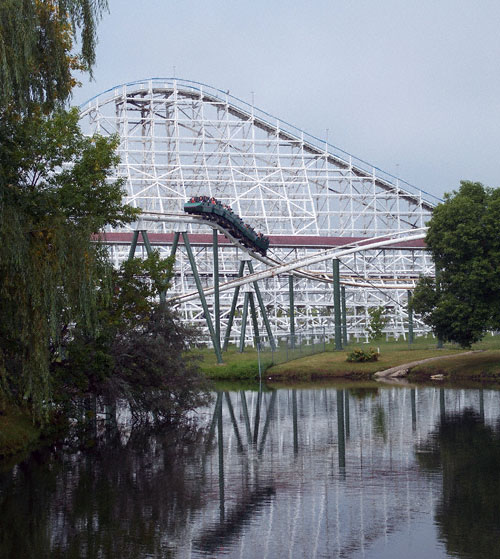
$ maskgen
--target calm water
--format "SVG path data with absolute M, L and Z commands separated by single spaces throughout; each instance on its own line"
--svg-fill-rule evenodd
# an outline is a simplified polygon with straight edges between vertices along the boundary
M 489 390 L 454 390 L 431 388 L 360 387 L 344 385 L 344 389 L 328 388 L 297 390 L 219 392 L 210 408 L 200 410 L 195 419 L 180 428 L 155 432 L 126 428 L 101 427 L 103 440 L 82 449 L 75 444 L 36 453 L 24 462 L 0 473 L 0 557 L 26 558 L 204 558 L 208 557 L 267 558 L 484 558 L 500 557 L 500 392 Z

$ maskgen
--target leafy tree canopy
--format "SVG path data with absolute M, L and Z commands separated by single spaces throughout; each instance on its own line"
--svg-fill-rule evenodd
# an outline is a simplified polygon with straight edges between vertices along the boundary
M 438 285 L 432 278 L 422 278 L 414 292 L 412 305 L 415 311 L 420 314 L 436 335 L 447 341 L 457 342 L 464 348 L 481 339 L 489 329 L 500 329 L 500 281 L 498 273 L 500 269 L 500 189 L 488 188 L 477 182 L 462 181 L 459 190 L 445 196 L 445 201 L 434 209 L 426 240 L 434 260 L 438 277 Z
M 108 0 L 2 0 L 0 7 L 0 241 L 2 248 L 0 270 L 0 414 L 3 400 L 29 405 L 35 419 L 46 421 L 49 409 L 61 409 L 86 396 L 126 399 L 133 413 L 154 414 L 155 419 L 168 418 L 200 402 L 194 388 L 199 380 L 193 364 L 182 354 L 194 332 L 180 324 L 173 312 L 164 306 L 160 309 L 153 296 L 157 286 L 168 287 L 172 264 L 154 255 L 144 263 L 131 261 L 118 272 L 112 268 L 106 250 L 95 241 L 95 234 L 107 226 L 119 226 L 134 221 L 139 211 L 122 203 L 122 183 L 112 179 L 113 168 L 119 163 L 115 151 L 118 138 L 86 137 L 79 130 L 77 109 L 66 111 L 62 109 L 76 83 L 74 71 L 90 72 L 95 61 L 96 26 Z
M 72 89 L 77 83 L 72 73 L 76 71 L 90 71 L 95 62 L 96 32 L 97 23 L 102 13 L 107 7 L 107 0 L 3 0 L 0 4 L 0 107 L 10 107 L 24 111 L 34 104 L 46 110 L 51 110 L 57 103 L 64 102 L 70 95 Z M 78 41 L 80 45 L 79 51 L 74 51 L 74 45 Z
M 120 181 L 110 181 L 110 175 L 117 160 L 114 151 L 117 139 L 85 138 L 78 127 L 78 111 L 57 110 L 50 117 L 34 111 L 29 118 L 9 111 L 0 115 L 0 240 L 2 247 L 0 266 L 0 379 L 3 393 L 16 400 L 30 402 L 37 416 L 41 414 L 44 402 L 51 401 L 51 383 L 49 371 L 50 353 L 56 351 L 66 324 L 83 321 L 90 330 L 97 323 L 97 300 L 101 295 L 98 284 L 109 275 L 106 255 L 102 247 L 91 241 L 92 234 L 109 224 L 118 225 L 134 221 L 138 211 L 122 203 L 123 190 Z
M 96 329 L 89 330 L 83 322 L 77 323 L 63 341 L 64 358 L 53 363 L 54 377 L 60 386 L 57 392 L 71 415 L 85 396 L 97 397 L 102 404 L 119 400 L 128 404 L 133 415 L 138 419 L 150 418 L 157 421 L 172 420 L 205 401 L 205 383 L 198 374 L 196 359 L 184 354 L 197 333 L 191 327 L 182 323 L 169 306 L 159 306 L 157 302 L 158 284 L 167 289 L 172 275 L 173 258 L 161 259 L 156 251 L 145 260 L 136 258 L 123 262 L 119 269 L 111 271 L 111 297 L 107 297 L 105 289 L 100 290 L 99 310 Z

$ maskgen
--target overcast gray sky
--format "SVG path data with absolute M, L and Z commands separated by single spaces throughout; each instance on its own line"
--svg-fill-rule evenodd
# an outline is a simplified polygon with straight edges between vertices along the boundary
M 175 66 L 175 77 L 203 82 L 250 102 L 254 91 L 255 106 L 323 139 L 328 131 L 329 142 L 438 196 L 457 188 L 461 179 L 476 180 L 495 187 L 500 184 L 500 2 L 487 0 L 398 0 L 312 0 L 308 1 L 258 0 L 243 2 L 236 0 L 109 0 L 110 10 L 99 26 L 99 42 L 94 83 L 85 79 L 82 87 L 76 91 L 73 100 L 76 105 L 117 84 L 152 77 L 173 77 Z

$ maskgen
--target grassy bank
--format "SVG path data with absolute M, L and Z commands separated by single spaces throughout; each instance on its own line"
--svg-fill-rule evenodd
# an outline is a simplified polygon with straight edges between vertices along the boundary
M 262 358 L 261 369 L 266 380 L 279 381 L 291 380 L 302 381 L 331 378 L 370 379 L 375 372 L 407 363 L 435 357 L 457 354 L 457 359 L 449 359 L 433 362 L 427 366 L 423 365 L 411 370 L 415 373 L 414 378 L 428 378 L 433 374 L 457 375 L 457 379 L 492 377 L 500 373 L 500 336 L 487 336 L 483 341 L 473 346 L 473 350 L 484 350 L 471 356 L 463 355 L 466 351 L 452 344 L 446 344 L 443 349 L 436 349 L 436 340 L 430 336 L 418 338 L 410 347 L 407 341 L 382 341 L 370 344 L 352 344 L 342 351 L 333 351 L 332 345 L 324 352 L 276 365 L 272 365 L 270 359 Z M 212 350 L 205 349 L 198 352 L 202 360 L 202 370 L 210 379 L 241 380 L 258 378 L 257 351 L 248 347 L 243 354 L 233 347 L 223 354 L 224 364 L 218 365 Z M 367 348 L 371 346 L 381 351 L 378 362 L 358 363 L 346 362 L 347 354 L 356 347 Z
M 311 380 L 323 378 L 333 378 L 368 379 L 372 378 L 374 373 L 380 371 L 410 362 L 433 357 L 453 354 L 456 350 L 444 349 L 440 350 L 434 349 L 420 350 L 400 349 L 385 350 L 381 352 L 377 362 L 351 363 L 346 361 L 348 350 L 339 352 L 323 353 L 272 367 L 266 372 L 266 376 L 275 380 L 292 378 L 303 380 Z
M 256 350 L 252 348 L 246 348 L 244 353 L 239 353 L 235 347 L 229 347 L 227 352 L 223 353 L 224 364 L 218 364 L 213 349 L 208 349 L 196 350 L 195 352 L 201 359 L 200 363 L 202 372 L 210 379 L 219 380 L 246 380 L 258 378 L 259 374 L 259 370 L 258 355 Z M 261 370 L 265 371 L 273 364 L 269 358 L 264 357 L 261 361 Z
M 412 368 L 408 376 L 409 380 L 416 381 L 428 380 L 432 375 L 443 375 L 444 380 L 462 381 L 466 380 L 479 381 L 487 381 L 500 383 L 500 350 L 487 350 L 482 352 L 451 357 L 445 360 L 439 360 L 418 365 Z

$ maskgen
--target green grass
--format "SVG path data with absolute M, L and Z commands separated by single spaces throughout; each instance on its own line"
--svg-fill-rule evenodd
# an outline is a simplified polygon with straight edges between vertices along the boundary
M 368 379 L 372 377 L 373 373 L 399 365 L 432 357 L 455 354 L 460 355 L 467 351 L 454 344 L 445 344 L 443 349 L 437 349 L 435 337 L 418 337 L 410 347 L 407 341 L 377 341 L 370 344 L 360 343 L 352 343 L 343 351 L 334 351 L 334 344 L 327 345 L 326 352 L 319 353 L 272 366 L 265 354 L 261 361 L 262 375 L 268 380 L 283 381 L 287 379 L 297 382 L 323 378 L 337 378 Z M 240 354 L 233 345 L 228 352 L 223 352 L 224 364 L 218 365 L 212 349 L 195 350 L 202 358 L 201 367 L 206 376 L 212 379 L 227 380 L 250 380 L 258 378 L 257 350 L 248 347 Z M 487 335 L 483 341 L 474 345 L 472 349 L 492 352 L 489 360 L 478 358 L 469 358 L 464 362 L 470 365 L 476 359 L 479 367 L 485 375 L 488 368 L 490 375 L 495 375 L 495 351 L 497 349 L 500 363 L 500 336 Z M 358 363 L 346 363 L 347 353 L 356 347 L 365 349 L 371 346 L 381 351 L 378 362 Z M 455 360 L 432 363 L 432 371 L 442 371 L 454 365 Z M 465 365 L 460 368 L 457 364 L 458 377 L 476 373 Z M 279 360 L 286 358 L 286 351 L 282 347 L 275 355 Z M 451 374 L 456 369 L 450 369 Z M 458 356 L 457 363 L 461 362 Z
M 447 349 L 438 350 L 434 349 L 401 349 L 381 347 L 378 361 L 372 362 L 351 363 L 346 361 L 349 350 L 322 353 L 272 367 L 266 372 L 266 376 L 270 377 L 274 380 L 285 377 L 286 378 L 308 379 L 312 380 L 316 378 L 333 377 L 361 378 L 368 379 L 375 373 L 395 366 L 432 357 L 452 354 L 457 350 Z
M 241 380 L 258 378 L 259 374 L 258 357 L 256 349 L 250 348 L 245 349 L 245 353 L 239 353 L 236 348 L 230 346 L 227 352 L 223 352 L 224 364 L 218 364 L 213 349 L 206 348 L 192 351 L 201 357 L 201 371 L 209 378 L 214 379 Z M 265 371 L 271 364 L 270 359 L 262 359 L 261 364 L 262 371 Z
M 469 354 L 432 362 L 415 366 L 408 377 L 412 380 L 425 380 L 436 374 L 443 374 L 446 380 L 484 380 L 500 382 L 500 350 L 487 350 L 477 353 Z

